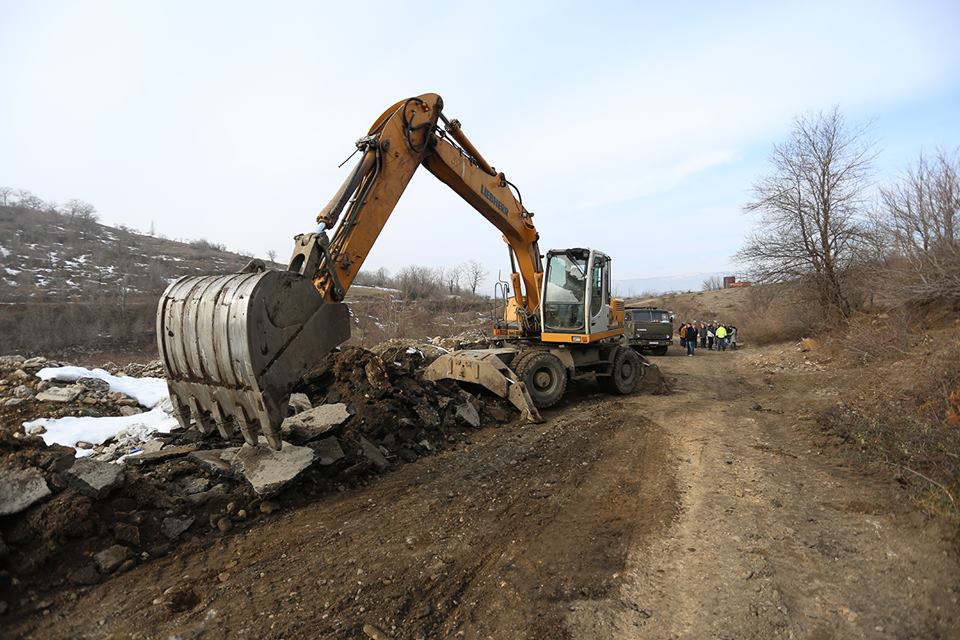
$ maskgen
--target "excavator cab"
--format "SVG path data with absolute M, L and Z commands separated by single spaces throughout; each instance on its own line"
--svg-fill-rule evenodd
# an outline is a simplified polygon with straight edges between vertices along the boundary
M 548 251 L 542 292 L 541 311 L 542 341 L 549 342 L 588 343 L 610 337 L 612 329 L 622 327 L 622 319 L 617 324 L 615 316 L 616 301 L 611 299 L 611 259 L 601 252 L 585 248 Z

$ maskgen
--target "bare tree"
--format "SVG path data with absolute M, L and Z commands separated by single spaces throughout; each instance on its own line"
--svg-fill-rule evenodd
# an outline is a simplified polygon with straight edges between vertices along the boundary
M 97 215 L 96 209 L 93 205 L 78 199 L 71 199 L 66 202 L 64 206 L 64 213 L 70 217 L 85 221 L 97 221 Z
M 771 158 L 772 172 L 754 184 L 754 200 L 746 205 L 745 210 L 760 215 L 755 231 L 748 238 L 745 246 L 737 255 L 737 259 L 748 266 L 753 277 L 760 281 L 780 281 L 796 279 L 808 279 L 813 282 L 821 304 L 833 307 L 845 315 L 851 310 L 844 277 L 854 259 L 863 237 L 862 217 L 864 208 L 863 198 L 874 154 L 864 128 L 850 128 L 836 107 L 830 112 L 804 115 L 796 118 L 789 140 L 775 146 Z
M 17 199 L 17 206 L 21 208 L 36 210 L 42 210 L 44 206 L 43 200 L 28 190 L 24 189 L 17 190 L 15 195 Z
M 463 268 L 459 265 L 449 267 L 443 271 L 443 280 L 449 294 L 456 294 L 460 289 L 460 282 L 463 275 Z
M 429 298 L 435 295 L 440 285 L 432 268 L 416 265 L 409 265 L 400 270 L 396 278 L 398 286 L 402 292 L 406 300 L 411 300 Z
M 946 298 L 960 301 L 960 151 L 951 154 L 939 150 L 932 158 L 921 154 L 916 164 L 908 169 L 898 183 L 880 189 L 882 207 L 879 224 L 879 232 L 892 240 L 896 253 L 892 276 L 916 303 Z M 896 273 L 898 264 L 907 268 Z
M 6 206 L 10 203 L 10 198 L 14 193 L 13 188 L 0 186 L 0 205 Z
M 271 249 L 266 252 L 267 257 L 271 263 L 276 263 L 277 254 L 276 250 L 272 249 Z
M 462 272 L 468 286 L 473 294 L 476 294 L 477 289 L 482 282 L 487 278 L 488 273 L 481 263 L 475 260 L 472 260 L 462 265 Z
M 709 277 L 703 281 L 702 286 L 702 291 L 714 291 L 723 289 L 723 280 L 718 276 L 714 275 Z

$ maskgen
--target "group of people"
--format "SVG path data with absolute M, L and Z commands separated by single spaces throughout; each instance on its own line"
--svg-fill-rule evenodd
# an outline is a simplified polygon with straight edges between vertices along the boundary
M 693 356 L 698 343 L 701 348 L 707 348 L 713 351 L 715 344 L 718 351 L 726 351 L 728 346 L 733 350 L 737 349 L 737 328 L 732 325 L 726 325 L 719 322 L 704 323 L 695 321 L 691 323 L 681 323 L 678 331 L 681 347 L 686 347 L 688 356 Z

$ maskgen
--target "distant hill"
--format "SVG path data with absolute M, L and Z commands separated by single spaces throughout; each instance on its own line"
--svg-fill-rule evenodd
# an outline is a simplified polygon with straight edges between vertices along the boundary
M 90 351 L 144 351 L 147 357 L 155 357 L 155 312 L 158 298 L 170 282 L 184 275 L 235 272 L 251 259 L 207 241 L 178 242 L 100 224 L 91 215 L 78 216 L 21 206 L 0 206 L 0 353 L 77 355 Z
M 38 206 L 0 206 L 0 354 L 40 355 L 81 360 L 96 353 L 100 363 L 105 359 L 146 361 L 157 357 L 155 319 L 158 300 L 169 283 L 183 276 L 231 273 L 240 270 L 252 257 L 225 250 L 221 245 L 204 240 L 176 241 L 98 223 L 92 215 L 75 216 L 53 210 L 38 200 Z M 367 347 L 389 337 L 453 335 L 463 330 L 488 325 L 492 302 L 459 287 L 447 294 L 447 284 L 431 281 L 443 275 L 421 267 L 402 271 L 395 280 L 407 290 L 403 273 L 429 279 L 434 292 L 424 299 L 384 284 L 376 277 L 361 273 L 348 296 L 353 318 L 353 343 Z
M 250 259 L 207 241 L 180 242 L 146 235 L 131 230 L 106 226 L 88 218 L 76 218 L 63 214 L 10 206 L 0 206 L 0 303 L 23 302 L 111 301 L 124 297 L 129 301 L 145 295 L 154 298 L 160 295 L 168 283 L 184 275 L 204 273 L 226 273 L 238 270 Z
M 727 272 L 698 272 L 688 274 L 622 279 L 614 278 L 613 283 L 616 294 L 622 297 L 631 297 L 660 294 L 671 292 L 701 291 L 704 281 L 714 277 L 721 277 L 732 274 Z

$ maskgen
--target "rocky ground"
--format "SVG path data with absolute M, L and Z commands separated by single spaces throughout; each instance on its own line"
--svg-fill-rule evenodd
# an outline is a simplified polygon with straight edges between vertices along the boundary
M 103 500 L 83 495 L 57 470 L 59 457 L 24 437 L 6 437 L 3 452 L 40 471 L 52 494 L 19 514 L 0 517 L 0 530 L 9 544 L 8 567 L 54 519 L 41 511 L 61 502 L 78 509 L 75 521 L 94 523 L 71 540 L 95 540 L 68 549 L 76 571 L 86 562 L 91 584 L 76 584 L 67 577 L 44 584 L 23 569 L 4 575 L 21 581 L 9 602 L 2 633 L 11 637 L 80 638 L 134 637 L 145 638 L 952 638 L 960 636 L 960 567 L 953 524 L 920 513 L 885 476 L 850 464 L 815 418 L 842 393 L 830 364 L 790 346 L 655 359 L 670 378 L 673 393 L 612 398 L 578 384 L 542 425 L 494 424 L 484 397 L 479 428 L 468 427 L 455 412 L 468 397 L 439 387 L 416 397 L 415 388 L 378 387 L 379 366 L 393 383 L 409 377 L 390 369 L 399 353 L 344 352 L 325 364 L 302 389 L 313 404 L 347 404 L 354 420 L 297 445 L 309 447 L 333 434 L 347 458 L 325 467 L 315 463 L 275 498 L 259 498 L 229 458 L 219 476 L 194 461 L 210 442 L 169 443 L 199 449 L 157 464 L 123 466 L 127 480 Z M 225 492 L 197 507 L 175 491 L 164 506 L 146 487 L 178 485 L 178 478 L 208 478 Z M 374 474 L 360 437 L 386 455 L 389 473 Z M 196 518 L 174 541 L 163 533 L 163 518 Z M 411 422 L 403 432 L 400 420 L 377 420 L 382 402 Z M 427 430 L 424 407 L 436 409 L 439 427 Z M 414 464 L 403 464 L 403 448 L 418 456 Z M 344 474 L 362 462 L 365 473 Z M 139 544 L 125 537 L 136 526 Z M 120 564 L 109 573 L 103 561 Z
M 45 428 L 30 421 L 39 418 L 137 416 L 148 409 L 95 376 L 69 382 L 44 381 L 37 376 L 66 363 L 12 356 L 0 359 L 0 465 L 4 482 L 0 484 L 0 612 L 7 621 L 47 610 L 64 597 L 76 596 L 71 587 L 93 585 L 155 559 L 190 541 L 229 534 L 233 529 L 268 519 L 275 511 L 311 501 L 318 496 L 362 485 L 373 475 L 457 444 L 479 426 L 501 424 L 516 417 L 511 405 L 499 399 L 465 391 L 453 383 L 433 383 L 420 378 L 420 369 L 444 349 L 428 345 L 382 344 L 377 353 L 351 347 L 335 353 L 308 375 L 291 399 L 290 416 L 282 427 L 285 443 L 281 452 L 249 447 L 239 439 L 225 443 L 217 436 L 175 429 L 170 433 L 147 433 L 140 424 L 98 443 L 80 441 L 71 446 L 44 444 Z M 119 367 L 107 362 L 103 370 L 124 380 L 163 374 L 160 362 Z

